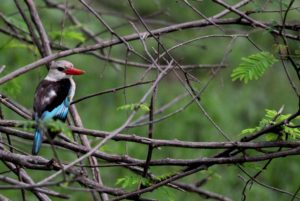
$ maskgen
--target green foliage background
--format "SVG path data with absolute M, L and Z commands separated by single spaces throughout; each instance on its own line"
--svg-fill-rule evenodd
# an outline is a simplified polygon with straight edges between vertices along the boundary
M 241 64 L 241 58 L 257 53 L 259 51 L 244 38 L 237 38 L 232 50 L 228 56 L 227 67 L 223 69 L 209 85 L 201 97 L 201 101 L 204 107 L 218 125 L 234 140 L 239 140 L 241 130 L 257 126 L 264 115 L 266 108 L 278 110 L 281 106 L 285 104 L 285 113 L 291 113 L 297 109 L 297 99 L 292 90 L 280 62 L 267 69 L 262 78 L 256 81 L 252 81 L 245 85 L 241 82 L 233 82 L 230 76 L 234 68 Z M 73 62 L 77 67 L 82 68 L 87 72 L 84 76 L 76 77 L 77 87 L 76 98 L 92 93 L 132 83 L 137 82 L 145 70 L 129 66 L 115 65 L 95 58 L 91 56 L 81 54 L 64 58 Z M 127 110 L 117 110 L 120 106 L 137 103 L 150 85 L 144 85 L 126 90 L 126 96 L 124 91 L 100 96 L 78 103 L 77 106 L 85 127 L 95 129 L 111 131 L 119 126 L 125 121 L 128 114 Z M 185 110 L 155 125 L 153 137 L 161 139 L 174 139 L 194 141 L 225 141 L 222 136 L 203 115 L 197 105 L 193 104 Z M 198 181 L 208 176 L 209 180 L 202 188 L 222 194 L 236 200 L 241 199 L 244 182 L 247 177 L 234 165 L 219 165 L 181 180 L 188 183 Z M 200 19 L 198 15 L 181 2 L 173 0 L 139 0 L 134 3 L 142 16 L 148 16 L 156 12 L 161 11 L 159 15 L 145 19 L 157 21 L 151 28 L 156 28 L 177 23 Z M 214 38 L 210 40 L 200 40 L 171 52 L 173 56 L 184 64 L 219 63 L 230 40 L 226 38 Z M 299 156 L 275 159 L 258 179 L 269 185 L 292 192 L 296 191 L 299 185 Z M 0 65 L 7 65 L 3 75 L 40 58 L 35 47 L 21 43 L 0 33 Z M 32 108 L 34 90 L 38 83 L 46 74 L 46 69 L 42 67 L 32 71 L 2 86 L 0 90 L 28 108 Z M 127 18 L 135 17 L 128 5 L 127 1 L 116 1 L 102 0 L 93 2 L 93 6 L 103 13 L 103 17 L 112 28 L 120 35 L 135 33 L 134 29 L 127 24 Z M 61 21 L 64 17 L 62 12 L 52 9 L 45 8 L 42 1 L 35 1 L 39 7 L 39 13 L 49 35 L 56 43 L 60 42 Z M 101 168 L 104 183 L 110 186 L 125 187 L 129 190 L 137 186 L 136 179 L 132 173 L 117 167 Z M 171 47 L 176 43 L 200 36 L 223 33 L 213 27 L 206 27 L 179 31 L 161 36 L 160 39 L 166 47 Z M 155 109 L 167 103 L 185 91 L 174 75 L 169 75 L 159 86 Z M 100 149 L 104 152 L 130 156 L 142 159 L 146 158 L 147 150 L 146 146 L 129 143 L 111 141 Z M 173 148 L 161 148 L 154 151 L 153 159 L 165 158 L 165 157 L 190 159 L 205 156 L 212 156 L 218 150 L 197 150 Z M 272 191 L 254 183 L 251 189 L 247 191 L 247 200 L 289 200 L 286 195 Z M 75 47 L 78 43 L 85 42 L 89 44 L 94 43 L 79 32 L 79 28 L 65 21 L 63 44 L 70 47 Z M 258 29 L 250 35 L 251 39 L 260 45 L 264 51 L 277 55 L 272 36 L 266 31 Z M 72 13 L 82 21 L 82 26 L 86 26 L 97 33 L 106 29 L 81 7 Z M 165 188 L 147 194 L 159 200 L 186 200 L 187 193 Z M 26 26 L 21 20 L 12 1 L 4 0 L 1 4 L 0 11 L 5 14 L 8 18 L 26 31 Z M 212 15 L 223 9 L 209 1 L 198 2 L 193 0 L 194 5 L 207 16 Z M 72 200 L 87 200 L 90 194 L 61 187 L 55 187 L 55 190 L 71 195 Z M 209 77 L 210 72 L 206 70 L 195 70 L 191 73 L 199 79 L 201 83 L 192 83 L 195 88 L 200 89 Z M 154 167 L 150 170 L 159 176 L 163 177 L 177 170 L 177 167 Z M 123 45 L 114 46 L 109 50 L 112 56 L 125 59 L 127 51 Z M 31 142 L 13 138 L 15 146 L 30 153 L 31 147 Z M 125 133 L 147 136 L 147 127 L 128 128 Z M 17 190 L 5 191 L 0 192 L 13 200 L 21 200 L 21 194 Z M 255 173 L 264 163 L 242 164 L 250 173 Z M 247 6 L 242 10 L 258 10 L 264 1 L 255 1 Z M 226 30 L 244 32 L 249 31 L 250 27 L 236 26 L 225 26 Z M 169 113 L 182 106 L 189 101 L 189 97 L 184 99 L 165 112 Z M 43 178 L 45 171 L 28 170 L 36 180 Z M 61 160 L 70 161 L 75 158 L 75 154 L 70 154 L 59 152 Z M 52 155 L 51 149 L 45 145 L 40 155 L 50 159 Z M 10 119 L 21 119 L 4 107 L 5 118 Z M 268 13 L 268 21 L 279 21 L 280 17 L 278 13 Z M 142 53 L 143 48 L 139 40 L 129 43 Z M 299 14 L 298 9 L 289 13 L 289 20 L 296 19 Z M 279 8 L 277 1 L 273 1 L 269 5 L 270 10 Z M 198 195 L 189 194 L 188 201 L 200 200 Z M 157 47 L 154 39 L 148 39 L 147 44 L 151 47 Z M 103 39 L 111 39 L 110 35 L 106 32 L 100 35 Z M 295 43 L 291 45 L 293 51 L 299 50 L 299 45 Z M 133 55 L 130 55 L 129 60 L 140 60 Z M 79 5 L 76 1 L 69 1 L 70 4 Z M 147 77 L 153 80 L 155 72 Z M 0 169 L 4 171 L 5 167 L 0 163 Z M 94 138 L 90 138 L 93 144 L 97 142 Z M 30 194 L 30 200 L 35 200 L 34 196 Z M 253 15 L 258 19 L 263 19 L 258 15 Z M 126 81 L 123 79 L 126 70 Z M 139 115 L 146 114 L 142 110 Z M 0 26 L 5 26 L 1 20 Z M 233 3 L 237 1 L 227 1 Z M 142 30 L 141 26 L 137 27 Z

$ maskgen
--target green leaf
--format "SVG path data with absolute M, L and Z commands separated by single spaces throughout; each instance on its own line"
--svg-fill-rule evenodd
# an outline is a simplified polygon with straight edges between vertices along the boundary
M 243 57 L 241 63 L 235 68 L 231 74 L 232 81 L 241 80 L 239 81 L 244 81 L 244 83 L 246 83 L 251 80 L 255 79 L 256 80 L 260 78 L 268 68 L 278 61 L 271 53 L 267 52 L 260 52 L 255 54 L 254 54 L 247 57 Z
M 118 107 L 117 110 L 121 110 L 125 111 L 128 110 L 132 111 L 136 109 L 140 109 L 145 112 L 149 112 L 150 110 L 149 106 L 146 104 L 132 103 L 134 104 L 129 104 L 123 105 Z
M 273 133 L 269 133 L 265 135 L 265 137 L 266 141 L 274 141 L 278 139 L 278 135 Z
M 268 109 L 265 110 L 266 112 L 265 116 L 262 119 L 257 127 L 251 128 L 247 128 L 241 131 L 241 134 L 244 135 L 251 134 L 256 132 L 264 128 L 269 125 L 274 124 L 281 122 L 285 120 L 291 116 L 291 114 L 282 114 L 283 110 L 284 107 L 282 106 L 279 111 L 272 110 Z M 280 130 L 278 132 L 280 133 L 269 133 L 265 135 L 265 137 L 267 141 L 271 141 L 278 140 L 278 136 L 282 140 L 284 140 L 287 135 L 294 139 L 300 138 L 300 129 L 293 127 L 296 125 L 292 122 L 288 122 L 288 124 L 284 124 L 282 125 Z M 294 118 L 297 119 L 299 118 Z
M 123 188 L 132 187 L 133 187 L 140 183 L 140 182 L 144 185 L 150 185 L 150 180 L 148 179 L 143 178 L 139 176 L 127 176 L 120 178 L 116 181 L 115 185 L 120 186 Z
M 67 38 L 79 41 L 80 42 L 84 42 L 86 40 L 84 36 L 81 32 L 69 31 L 68 32 L 64 32 L 64 35 L 62 35 L 66 38 Z
M 129 110 L 134 110 L 134 108 L 136 104 L 128 104 L 120 106 L 116 109 L 119 110 L 123 111 L 122 110 L 124 111 Z
M 50 129 L 51 132 L 61 132 L 65 134 L 71 141 L 73 138 L 72 132 L 66 124 L 61 121 L 57 120 L 58 121 L 54 120 L 48 120 L 44 122 L 41 123 L 45 125 L 45 127 Z
M 276 114 L 277 116 L 277 111 L 273 110 L 266 109 L 265 111 L 266 111 L 265 117 L 268 119 L 272 119 L 275 118 Z
M 247 135 L 255 132 L 259 130 L 259 127 L 255 127 L 257 128 L 248 128 L 241 131 L 241 135 Z
M 156 179 L 160 181 L 164 180 L 174 175 L 176 172 L 172 171 L 168 172 L 168 173 L 156 176 Z
M 285 133 L 286 134 L 287 134 L 291 136 L 293 140 L 294 139 L 299 138 L 300 136 L 300 130 L 297 128 L 293 128 L 286 126 L 285 125 L 283 129 Z M 289 125 L 293 126 L 293 125 L 291 122 Z
M 282 109 L 281 107 L 280 112 L 278 112 L 275 110 L 266 109 L 265 112 L 266 110 L 265 116 L 262 118 L 257 127 L 251 128 L 247 128 L 241 131 L 241 135 L 246 135 L 254 133 L 262 129 L 268 125 L 276 123 L 276 120 L 282 116 L 286 117 L 286 118 L 290 115 L 281 115 Z M 275 119 L 276 115 L 278 117 Z
M 150 110 L 149 106 L 145 104 L 140 104 L 142 105 L 139 105 L 141 110 L 145 112 L 149 112 Z
M 122 186 L 123 186 L 123 182 L 124 183 L 126 179 L 124 176 L 123 178 L 120 178 L 116 181 L 115 185 Z M 126 186 L 125 185 L 125 187 L 126 187 Z
M 69 39 L 81 42 L 84 42 L 86 39 L 82 33 L 78 31 L 75 30 L 81 26 L 72 26 L 68 27 L 62 31 L 55 31 L 49 32 L 49 36 L 54 40 L 60 40 L 61 38 L 65 39 Z

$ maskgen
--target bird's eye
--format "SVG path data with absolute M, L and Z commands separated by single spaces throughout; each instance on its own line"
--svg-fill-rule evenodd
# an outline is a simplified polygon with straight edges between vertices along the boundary
M 64 68 L 62 67 L 57 67 L 57 70 L 60 71 L 64 71 Z

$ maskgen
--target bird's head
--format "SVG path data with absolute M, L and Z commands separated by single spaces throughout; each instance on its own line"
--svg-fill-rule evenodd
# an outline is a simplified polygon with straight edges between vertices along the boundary
M 84 73 L 84 71 L 76 68 L 75 69 L 73 65 L 71 62 L 63 60 L 59 60 L 61 61 L 54 61 L 51 63 L 49 71 L 47 76 L 46 79 L 52 81 L 58 81 L 65 78 L 69 78 L 73 75 L 80 75 Z

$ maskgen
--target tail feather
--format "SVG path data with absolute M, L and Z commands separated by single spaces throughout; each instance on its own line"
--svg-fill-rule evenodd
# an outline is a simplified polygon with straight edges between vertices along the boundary
M 32 153 L 33 155 L 37 155 L 41 147 L 42 139 L 42 134 L 40 130 L 40 129 L 37 128 L 35 132 L 33 145 L 32 149 Z

